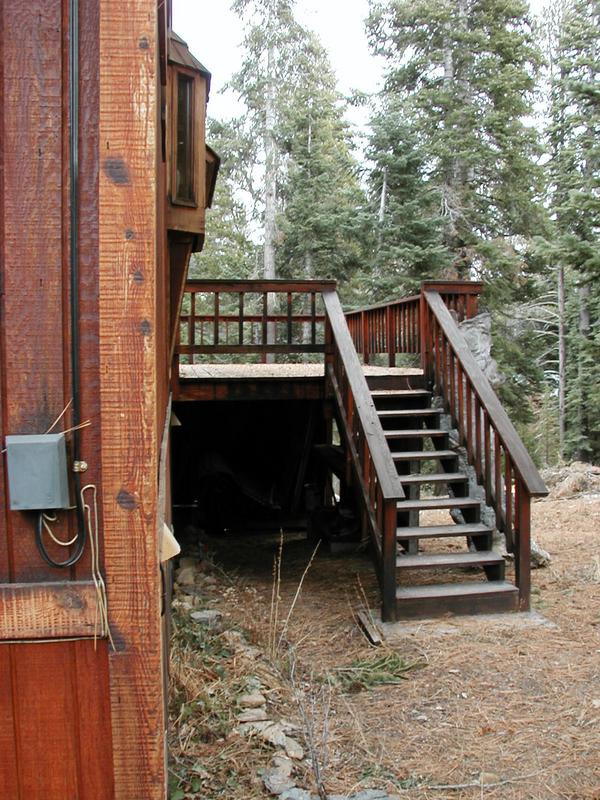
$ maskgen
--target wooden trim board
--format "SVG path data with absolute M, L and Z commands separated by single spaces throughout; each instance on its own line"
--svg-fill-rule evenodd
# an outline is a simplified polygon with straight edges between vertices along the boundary
M 16 583 L 0 585 L 0 641 L 17 640 L 93 637 L 98 623 L 96 607 L 96 591 L 93 582 L 79 582 Z

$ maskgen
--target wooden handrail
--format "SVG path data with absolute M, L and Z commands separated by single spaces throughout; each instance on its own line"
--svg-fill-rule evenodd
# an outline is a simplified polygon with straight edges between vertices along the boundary
M 323 297 L 326 315 L 326 355 L 327 377 L 338 408 L 341 433 L 346 440 L 349 471 L 354 473 L 363 507 L 363 520 L 370 534 L 378 564 L 378 575 L 382 596 L 382 614 L 385 621 L 395 620 L 396 608 L 397 503 L 406 497 L 395 465 L 343 312 L 337 292 L 325 290 Z
M 340 362 L 343 366 L 350 390 L 352 394 L 354 411 L 361 421 L 377 473 L 384 499 L 403 500 L 405 496 L 396 467 L 390 453 L 380 420 L 374 405 L 368 385 L 349 332 L 339 298 L 336 292 L 323 292 L 323 296 L 327 320 L 330 325 Z
M 517 432 L 485 375 L 482 371 L 438 292 L 426 291 L 424 293 L 427 303 L 457 358 L 465 375 L 471 384 L 479 399 L 521 479 L 531 496 L 545 496 L 548 492 L 544 482 Z
M 284 279 L 264 280 L 199 280 L 191 279 L 186 282 L 186 291 L 200 293 L 204 292 L 211 293 L 262 293 L 266 292 L 273 293 L 310 293 L 314 292 L 318 293 L 336 288 L 336 280 L 288 280 Z

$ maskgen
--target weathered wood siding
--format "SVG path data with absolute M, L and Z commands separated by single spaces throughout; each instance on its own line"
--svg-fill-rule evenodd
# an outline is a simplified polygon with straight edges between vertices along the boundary
M 0 797 L 12 800 L 106 800 L 165 797 L 164 734 L 156 500 L 158 445 L 166 401 L 166 374 L 158 387 L 157 342 L 166 338 L 157 310 L 156 279 L 165 269 L 157 260 L 156 234 L 160 224 L 157 191 L 156 0 L 86 0 L 80 3 L 80 293 L 82 418 L 93 423 L 82 432 L 82 457 L 90 464 L 84 482 L 98 485 L 102 554 L 108 586 L 109 612 L 117 649 L 109 653 L 106 641 L 64 639 L 80 634 L 86 622 L 49 609 L 38 628 L 14 629 L 14 613 L 32 621 L 49 583 L 90 581 L 90 548 L 74 569 L 49 569 L 36 550 L 31 517 L 7 510 L 5 459 L 0 456 L 0 606 L 10 610 L 0 628 Z M 45 432 L 70 399 L 69 298 L 68 0 L 0 0 L 0 441 L 8 434 Z M 31 590 L 14 588 L 14 584 L 32 584 Z M 75 515 L 64 515 L 72 528 Z

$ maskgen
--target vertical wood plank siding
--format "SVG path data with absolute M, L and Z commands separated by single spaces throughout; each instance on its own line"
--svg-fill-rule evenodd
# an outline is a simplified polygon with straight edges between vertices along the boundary
M 155 342 L 156 332 L 156 168 L 157 99 L 156 0 L 130 0 L 125 11 L 121 3 L 101 3 L 100 34 L 100 352 L 103 449 L 103 507 L 105 530 L 105 551 L 110 619 L 117 650 L 109 656 L 116 797 L 120 800 L 164 798 L 165 794 L 164 733 L 160 635 L 160 587 L 157 542 L 157 495 L 158 451 Z M 101 162 L 109 157 L 123 165 L 127 181 L 113 181 Z
M 11 433 L 43 433 L 61 412 L 71 395 L 69 344 L 69 297 L 68 0 L 31 0 L 27 3 L 0 1 L 0 426 L 2 438 Z M 88 641 L 7 644 L 0 629 L 0 797 L 15 800 L 110 800 L 114 799 L 107 643 Z M 90 466 L 84 480 L 100 485 L 100 445 L 98 323 L 98 146 L 99 0 L 80 3 L 80 307 L 82 419 L 90 419 L 93 425 L 82 433 L 82 455 Z M 31 516 L 8 511 L 4 457 L 0 459 L 0 584 L 22 581 L 89 579 L 89 551 L 72 570 L 53 570 L 42 561 L 35 546 Z M 65 515 L 58 534 L 73 526 L 74 515 Z

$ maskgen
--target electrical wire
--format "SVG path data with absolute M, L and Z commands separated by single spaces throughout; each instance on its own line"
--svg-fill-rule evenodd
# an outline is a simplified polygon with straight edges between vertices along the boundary
M 69 84 L 70 150 L 69 158 L 70 174 L 70 307 L 72 398 L 72 453 L 74 462 L 80 462 L 81 399 L 80 395 L 81 375 L 80 371 L 79 294 L 79 0 L 70 0 L 69 29 Z M 39 512 L 36 527 L 36 542 L 39 552 L 46 563 L 53 567 L 64 568 L 72 566 L 79 561 L 83 554 L 87 538 L 84 506 L 81 494 L 81 484 L 79 472 L 74 472 L 76 514 L 76 536 L 72 543 L 76 545 L 75 551 L 64 561 L 56 561 L 48 552 L 43 540 L 44 531 L 48 531 L 53 538 L 50 527 L 44 517 L 45 512 Z

